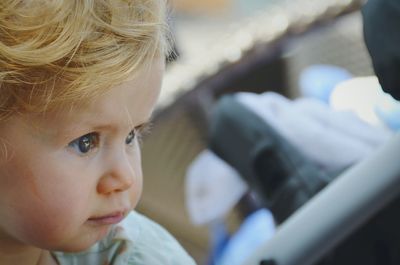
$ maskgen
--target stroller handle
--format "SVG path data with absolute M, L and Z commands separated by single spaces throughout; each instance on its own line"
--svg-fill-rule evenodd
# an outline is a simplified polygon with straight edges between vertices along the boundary
M 400 133 L 397 133 L 372 155 L 354 166 L 339 176 L 330 184 L 279 226 L 274 237 L 258 249 L 254 253 L 243 265 L 269 264 L 284 265 L 310 265 L 317 261 L 326 253 L 354 230 L 365 222 L 393 199 L 400 193 Z

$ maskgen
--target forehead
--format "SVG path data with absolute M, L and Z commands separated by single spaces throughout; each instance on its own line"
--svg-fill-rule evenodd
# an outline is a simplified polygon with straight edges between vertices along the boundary
M 73 106 L 46 113 L 45 115 L 40 116 L 39 122 L 47 126 L 54 126 L 61 128 L 64 126 L 85 126 L 85 127 L 115 124 L 122 126 L 128 126 L 137 125 L 146 121 L 149 119 L 159 94 L 161 85 L 162 74 L 165 66 L 161 60 L 156 60 L 147 67 L 144 67 L 134 74 L 131 79 L 120 84 L 112 88 L 105 93 L 91 100 L 85 104 Z

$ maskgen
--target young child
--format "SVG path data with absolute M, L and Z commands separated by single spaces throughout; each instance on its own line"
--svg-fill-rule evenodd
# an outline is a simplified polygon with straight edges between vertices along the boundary
M 0 234 L 0 265 L 23 264 L 125 265 L 156 264 L 190 265 L 195 263 L 168 232 L 142 215 L 132 211 L 138 202 L 142 187 L 142 175 L 138 138 L 150 117 L 159 93 L 165 58 L 168 48 L 166 38 L 165 11 L 164 0 L 1 0 L 0 5 Z

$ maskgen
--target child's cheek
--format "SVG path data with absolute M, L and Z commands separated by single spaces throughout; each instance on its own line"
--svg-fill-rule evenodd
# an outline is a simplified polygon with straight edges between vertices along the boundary
M 79 233 L 82 226 L 89 216 L 87 200 L 88 194 L 82 191 L 82 185 L 66 185 L 69 183 L 61 183 L 65 185 L 54 185 L 53 181 L 41 182 L 39 186 L 35 181 L 27 182 L 26 194 L 32 194 L 27 197 L 29 202 L 28 207 L 23 207 L 26 209 L 21 209 L 24 213 L 24 219 L 26 222 L 23 226 L 26 230 L 27 235 L 38 244 L 46 248 L 52 248 L 71 237 Z M 33 180 L 37 179 L 33 177 Z
M 66 218 L 66 216 L 59 212 L 57 213 L 55 208 L 53 208 L 49 205 L 41 203 L 37 198 L 32 196 L 29 201 L 25 201 L 26 205 L 19 205 L 14 209 L 14 213 L 9 216 L 13 223 L 8 226 L 8 229 L 12 231 L 13 236 L 20 241 L 42 248 L 47 248 L 52 249 L 67 238 L 71 236 L 71 233 L 77 232 L 78 223 L 73 221 L 71 218 Z M 69 210 L 64 209 L 65 213 Z

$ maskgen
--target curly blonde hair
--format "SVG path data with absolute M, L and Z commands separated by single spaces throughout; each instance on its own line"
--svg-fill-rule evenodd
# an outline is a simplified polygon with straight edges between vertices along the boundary
M 94 98 L 108 89 L 128 79 L 140 68 L 152 61 L 155 56 L 164 56 L 169 50 L 167 33 L 165 0 L 1 0 L 0 5 L 0 122 L 17 112 L 41 112 L 64 105 Z

